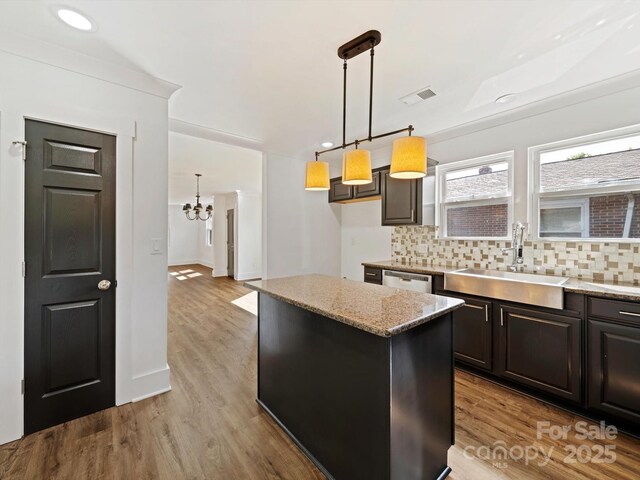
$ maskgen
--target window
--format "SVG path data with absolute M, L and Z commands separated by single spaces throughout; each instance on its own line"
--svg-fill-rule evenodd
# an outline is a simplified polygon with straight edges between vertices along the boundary
M 529 154 L 530 223 L 537 238 L 569 239 L 573 238 L 608 239 L 627 239 L 640 238 L 640 127 L 636 126 L 531 148 Z
M 208 219 L 206 221 L 206 227 L 205 229 L 206 235 L 205 242 L 206 240 L 206 245 L 210 247 L 213 245 L 213 215 Z
M 512 223 L 513 199 L 513 152 L 508 152 L 442 165 L 436 168 L 437 223 L 440 227 L 444 237 L 453 238 L 509 238 Z

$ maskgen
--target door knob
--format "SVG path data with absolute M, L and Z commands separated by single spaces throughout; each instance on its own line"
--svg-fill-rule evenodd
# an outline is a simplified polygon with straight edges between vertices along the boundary
M 101 280 L 98 284 L 98 289 L 104 291 L 109 290 L 110 286 L 111 286 L 111 282 L 107 280 Z

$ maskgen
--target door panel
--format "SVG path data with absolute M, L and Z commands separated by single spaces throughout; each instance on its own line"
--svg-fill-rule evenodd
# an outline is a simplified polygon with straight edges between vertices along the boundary
M 589 320 L 589 407 L 603 411 L 634 422 L 640 422 L 640 328 L 594 320 Z
M 43 219 L 45 227 L 44 249 L 47 253 L 45 257 L 45 275 L 85 272 L 94 272 L 98 274 L 100 269 L 101 224 L 100 217 L 101 203 L 100 192 L 65 189 L 45 188 L 43 210 L 45 214 Z
M 492 371 L 492 341 L 491 302 L 473 299 L 465 297 L 458 297 L 465 300 L 465 305 L 453 312 L 452 316 L 454 324 L 454 347 L 456 360 L 466 363 L 485 370 Z
M 350 200 L 352 199 L 354 194 L 353 187 L 349 185 L 345 185 L 341 182 L 341 178 L 335 178 L 330 180 L 330 187 L 328 195 L 329 197 L 329 202 L 336 202 Z
M 29 433 L 113 406 L 115 400 L 115 136 L 28 120 L 25 126 L 27 145 L 25 200 L 25 434 Z M 97 286 L 102 279 L 114 284 L 109 290 L 99 290 Z
M 536 388 L 569 400 L 579 401 L 581 397 L 581 319 L 550 314 L 542 312 L 500 305 L 499 361 L 498 372 L 501 376 Z
M 422 179 L 415 179 L 409 180 L 390 177 L 389 170 L 381 171 L 382 213 L 382 226 L 397 225 L 413 225 L 422 223 Z

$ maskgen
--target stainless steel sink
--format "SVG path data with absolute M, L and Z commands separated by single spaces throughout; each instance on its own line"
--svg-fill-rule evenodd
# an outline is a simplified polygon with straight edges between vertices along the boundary
M 564 309 L 564 297 L 563 284 L 567 282 L 568 278 L 543 275 L 487 270 L 469 268 L 451 272 L 445 274 L 445 289 L 451 291 L 516 302 L 557 309 Z

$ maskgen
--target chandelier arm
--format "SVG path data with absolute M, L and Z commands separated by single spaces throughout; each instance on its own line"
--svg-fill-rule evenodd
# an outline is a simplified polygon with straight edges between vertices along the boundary
M 196 219 L 195 215 L 195 213 L 193 219 L 190 215 L 190 211 L 185 211 L 185 213 L 186 217 L 190 220 L 194 220 Z

